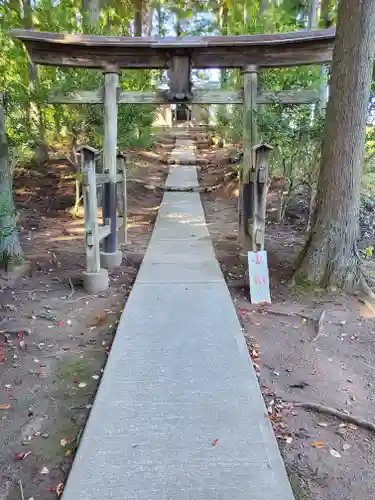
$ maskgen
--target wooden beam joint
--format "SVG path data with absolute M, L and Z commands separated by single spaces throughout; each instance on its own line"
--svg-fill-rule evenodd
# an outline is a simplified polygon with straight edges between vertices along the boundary
M 191 84 L 191 71 L 190 56 L 182 56 L 178 55 L 171 58 L 169 73 L 169 89 L 166 93 L 166 95 L 168 102 L 186 102 L 192 99 Z

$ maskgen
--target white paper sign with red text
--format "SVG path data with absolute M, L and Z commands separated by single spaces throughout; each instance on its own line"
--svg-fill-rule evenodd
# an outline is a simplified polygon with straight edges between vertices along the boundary
M 256 304 L 267 303 L 271 303 L 269 279 L 269 274 L 267 256 L 266 250 L 255 252 L 248 252 L 249 278 L 250 293 L 251 303 Z

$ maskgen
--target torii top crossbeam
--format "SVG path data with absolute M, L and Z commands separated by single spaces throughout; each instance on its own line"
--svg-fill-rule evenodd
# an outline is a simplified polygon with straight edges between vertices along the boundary
M 316 31 L 301 31 L 286 33 L 258 35 L 202 37 L 170 37 L 164 38 L 144 37 L 98 36 L 53 33 L 16 29 L 11 32 L 13 37 L 24 43 L 34 63 L 46 65 L 106 69 L 110 67 L 123 68 L 168 68 L 172 59 L 176 57 L 188 57 L 190 67 L 201 68 L 238 68 L 253 65 L 266 68 L 290 66 L 318 63 L 325 63 L 331 61 L 335 34 L 335 29 Z

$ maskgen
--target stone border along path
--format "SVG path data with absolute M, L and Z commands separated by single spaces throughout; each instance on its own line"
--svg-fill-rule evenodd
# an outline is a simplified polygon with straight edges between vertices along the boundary
M 101 383 L 63 495 L 64 500 L 291 500 L 293 496 L 283 463 L 233 304 L 215 255 L 205 220 L 199 194 L 194 192 L 166 192 L 150 243 L 135 283 L 122 315 Z M 199 186 L 195 166 L 171 166 L 167 186 Z M 182 160 L 194 154 L 189 140 L 177 136 L 174 156 Z

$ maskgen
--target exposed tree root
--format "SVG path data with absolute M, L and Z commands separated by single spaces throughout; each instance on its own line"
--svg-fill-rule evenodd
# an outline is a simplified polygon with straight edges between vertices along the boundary
M 314 253 L 310 251 L 311 239 L 311 234 L 304 248 L 300 253 L 297 259 L 296 266 L 296 270 L 292 278 L 292 285 L 305 282 L 309 284 L 324 288 L 328 288 L 331 286 L 337 286 L 338 288 L 348 292 L 359 291 L 363 293 L 368 297 L 375 299 L 375 295 L 370 286 L 370 278 L 368 277 L 363 265 L 363 260 L 358 250 L 356 242 L 355 241 L 350 252 L 344 254 L 341 247 L 337 252 L 334 257 L 331 256 L 328 261 L 319 260 L 316 248 Z
M 300 403 L 293 403 L 294 406 L 302 408 L 306 410 L 314 411 L 318 413 L 327 415 L 335 417 L 339 420 L 357 425 L 359 427 L 375 432 L 375 424 L 359 417 L 348 415 L 333 408 L 328 407 L 320 404 L 307 402 Z

